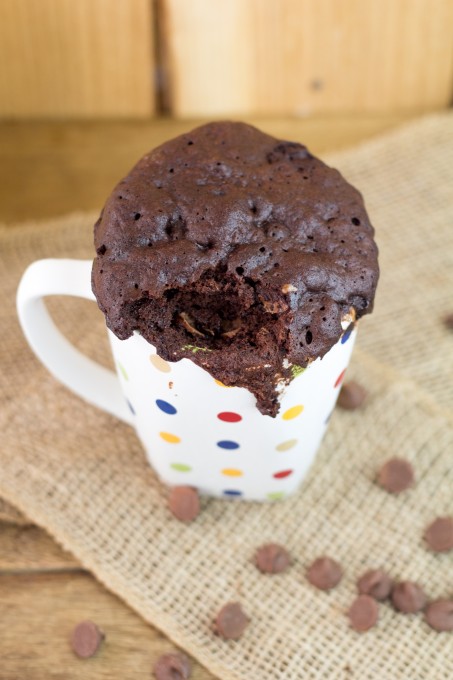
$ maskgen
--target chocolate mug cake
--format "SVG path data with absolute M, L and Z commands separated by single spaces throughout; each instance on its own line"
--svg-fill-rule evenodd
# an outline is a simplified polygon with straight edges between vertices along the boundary
M 372 310 L 379 272 L 374 234 L 360 193 L 335 170 L 324 164 L 299 143 L 278 140 L 247 124 L 215 121 L 169 141 L 145 155 L 112 192 L 95 227 L 96 258 L 92 270 L 92 288 L 110 330 L 122 340 L 137 332 L 157 349 L 158 355 L 171 363 L 187 357 L 226 385 L 245 387 L 255 395 L 260 412 L 275 417 L 278 412 L 280 390 L 312 361 L 323 356 L 336 344 L 347 326 Z

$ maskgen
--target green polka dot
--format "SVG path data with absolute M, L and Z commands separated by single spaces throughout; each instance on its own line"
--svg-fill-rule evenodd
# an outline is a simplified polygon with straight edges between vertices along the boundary
M 123 377 L 127 381 L 129 380 L 128 375 L 123 365 L 118 361 L 117 364 Z
M 267 498 L 270 500 L 279 500 L 284 498 L 286 494 L 284 493 L 286 492 L 272 492 L 267 494 Z
M 173 470 L 181 472 L 190 472 L 192 469 L 192 467 L 186 464 L 180 463 L 172 463 L 170 466 Z

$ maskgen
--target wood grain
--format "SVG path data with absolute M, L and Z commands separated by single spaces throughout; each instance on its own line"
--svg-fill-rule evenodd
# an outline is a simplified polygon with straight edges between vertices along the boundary
M 427 110 L 448 105 L 452 95 L 453 67 L 453 0 L 267 0 L 160 0 L 160 29 L 167 76 L 171 112 L 178 117 L 245 115 L 304 115 L 321 112 L 361 112 L 406 111 L 416 108 Z
M 19 525 L 27 525 L 31 523 L 29 519 L 22 514 L 15 508 L 2 499 L 0 497 L 0 522 L 4 522 Z
M 0 221 L 11 223 L 27 219 L 55 216 L 74 211 L 100 210 L 108 195 L 116 184 L 143 154 L 164 141 L 194 127 L 197 121 L 173 121 L 161 119 L 147 122 L 18 123 L 3 123 L 0 127 Z M 319 153 L 351 145 L 381 133 L 409 120 L 417 114 L 409 114 L 339 116 L 304 119 L 248 119 L 252 123 L 280 138 L 292 139 L 306 143 L 313 152 Z
M 87 573 L 82 572 L 76 560 L 63 550 L 43 531 L 35 527 L 21 528 L 0 522 L 0 680 L 110 680 L 119 678 L 139 680 L 150 680 L 152 664 L 159 655 L 174 649 L 173 644 L 154 628 L 148 625 Z M 14 221 L 25 218 L 40 218 L 77 209 L 99 208 L 112 186 L 145 151 L 195 124 L 161 120 L 154 123 L 76 123 L 54 124 L 20 123 L 0 125 L 0 219 Z M 360 141 L 404 122 L 409 116 L 394 115 L 383 117 L 350 116 L 307 120 L 275 119 L 260 122 L 260 127 L 278 136 L 305 141 L 318 153 Z M 69 648 L 68 638 L 74 625 L 85 617 L 94 620 L 106 633 L 106 642 L 96 658 L 85 661 L 76 660 Z M 191 680 L 213 680 L 213 676 L 196 663 Z
M 80 573 L 58 574 L 42 574 L 0 575 L 0 680 L 108 680 L 119 679 L 150 680 L 152 676 L 151 668 L 160 654 L 176 650 L 175 646 L 162 635 L 142 620 L 87 574 Z M 79 660 L 71 651 L 68 640 L 74 626 L 83 619 L 91 619 L 102 629 L 106 636 L 104 643 L 96 656 L 87 660 Z M 191 680 L 213 680 L 214 676 L 195 663 Z
M 80 566 L 76 559 L 70 554 L 59 547 L 55 541 L 44 531 L 34 526 L 16 526 L 0 522 L 0 572 L 45 571 L 79 570 Z
M 154 97 L 152 79 L 154 66 L 153 57 L 152 3 L 147 0 L 45 0 L 3 0 L 0 4 L 0 117 L 28 118 L 39 117 L 63 118 L 110 117 L 142 117 L 151 115 L 154 109 Z

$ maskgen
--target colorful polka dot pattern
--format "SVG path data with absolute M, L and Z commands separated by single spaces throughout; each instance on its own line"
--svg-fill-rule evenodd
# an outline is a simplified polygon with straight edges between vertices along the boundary
M 230 450 L 234 450 L 239 448 L 239 444 L 237 442 L 229 440 L 223 440 L 217 442 L 217 446 L 223 449 Z
M 346 372 L 346 369 L 344 369 L 340 374 L 336 380 L 334 384 L 334 388 L 335 388 L 339 387 L 343 380 Z
M 162 439 L 166 442 L 169 443 L 176 444 L 181 442 L 181 438 L 174 434 L 166 432 L 160 432 L 159 434 Z
M 303 412 L 304 406 L 300 404 L 292 407 L 285 411 L 282 415 L 282 419 L 285 420 L 291 420 L 299 416 Z
M 225 478 L 237 479 L 239 483 L 239 488 L 225 486 L 221 492 L 223 496 L 230 498 L 240 498 L 246 494 L 241 488 L 240 479 L 249 474 L 249 470 L 236 467 L 233 461 L 241 460 L 241 457 L 237 458 L 235 452 L 241 449 L 241 438 L 240 433 L 245 422 L 245 416 L 234 410 L 225 410 L 212 413 L 222 431 L 226 438 L 212 441 L 214 457 L 216 448 L 225 451 L 224 461 L 229 460 L 232 464 L 224 467 L 218 466 L 218 474 Z M 303 441 L 296 437 L 291 437 L 272 444 L 276 455 L 281 454 L 281 457 L 275 459 L 276 465 L 273 472 L 268 473 L 278 490 L 279 481 L 287 479 L 296 472 L 288 463 L 282 465 L 282 461 L 293 461 L 294 450 L 303 452 Z M 155 412 L 160 412 L 162 418 L 169 417 L 168 422 L 178 422 L 171 419 L 183 410 L 181 405 L 172 403 L 177 393 L 177 386 L 174 392 L 167 394 L 167 399 L 161 398 L 155 399 L 154 404 Z M 184 453 L 182 458 L 169 460 L 168 465 L 172 471 L 182 475 L 189 475 L 187 483 L 190 483 L 191 473 L 195 472 L 193 464 L 184 461 Z M 281 420 L 290 422 L 302 417 L 306 418 L 304 414 L 304 404 L 295 402 L 279 414 Z M 168 374 L 173 371 L 172 365 L 156 354 L 150 354 L 149 360 L 154 369 L 163 374 Z M 182 438 L 169 427 L 170 431 L 164 429 L 158 433 L 161 440 L 170 445 L 182 444 Z M 280 500 L 286 496 L 288 492 L 275 490 L 267 493 L 266 498 L 271 501 Z M 118 361 L 117 365 L 119 374 L 125 381 L 129 381 L 129 376 L 123 364 Z M 344 332 L 340 340 L 342 346 L 351 338 L 353 328 L 351 327 Z M 346 368 L 338 376 L 333 384 L 335 390 L 340 386 L 344 378 Z M 233 387 L 225 384 L 215 378 L 214 383 L 219 387 L 227 389 Z M 184 451 L 184 445 L 173 449 L 173 446 L 168 446 L 169 451 Z M 131 402 L 127 399 L 127 404 L 131 412 L 135 415 L 135 410 Z M 175 383 L 171 382 L 169 386 L 173 387 Z M 232 434 L 237 431 L 238 437 Z M 330 413 L 325 422 L 330 419 Z M 203 417 L 208 417 L 206 412 Z M 243 445 L 245 450 L 245 441 Z
M 118 361 L 117 364 L 121 374 L 123 378 L 127 381 L 129 381 L 129 378 L 127 373 L 123 365 Z
M 215 379 L 214 383 L 215 382 L 218 386 L 225 388 L 230 388 L 233 386 L 230 386 L 226 385 L 219 380 Z
M 272 492 L 267 494 L 267 498 L 270 500 L 280 500 L 284 498 L 286 494 L 284 493 L 286 492 Z
M 297 445 L 298 441 L 297 439 L 291 439 L 283 442 L 282 442 L 275 447 L 277 451 L 278 451 L 282 452 L 287 451 L 293 448 Z
M 222 412 L 217 415 L 218 419 L 224 422 L 234 423 L 239 422 L 242 420 L 242 416 L 236 413 L 232 412 Z
M 192 469 L 192 467 L 186 464 L 180 463 L 172 463 L 171 465 L 170 463 L 170 468 L 176 471 L 181 472 L 190 472 Z
M 345 344 L 351 336 L 353 328 L 353 325 L 351 325 L 350 328 L 347 329 L 341 338 L 341 344 Z
M 169 363 L 164 360 L 159 356 L 156 354 L 152 354 L 149 358 L 153 366 L 159 371 L 164 373 L 168 373 L 171 372 L 171 367 Z
M 233 477 L 240 477 L 244 474 L 242 470 L 234 468 L 225 468 L 221 471 L 223 475 Z
M 274 473 L 273 477 L 276 479 L 283 479 L 290 476 L 292 473 L 293 475 L 293 470 L 285 470 L 281 471 Z
M 177 413 L 177 409 L 171 404 L 165 400 L 157 399 L 155 403 L 156 403 L 157 407 L 163 412 L 170 415 L 174 415 Z

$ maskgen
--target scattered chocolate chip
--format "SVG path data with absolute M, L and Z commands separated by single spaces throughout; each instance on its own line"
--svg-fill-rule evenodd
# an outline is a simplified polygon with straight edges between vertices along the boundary
M 394 607 L 398 610 L 404 613 L 415 613 L 423 609 L 426 603 L 426 596 L 422 588 L 416 583 L 408 581 L 404 581 L 394 585 L 391 596 Z
M 200 503 L 197 490 L 188 486 L 175 486 L 170 491 L 168 502 L 168 506 L 172 514 L 179 520 L 183 522 L 191 522 L 198 516 L 200 509 Z
M 335 587 L 341 580 L 343 573 L 341 566 L 334 560 L 328 557 L 324 556 L 315 560 L 308 569 L 307 574 L 307 578 L 310 583 L 321 590 L 329 590 Z
M 288 552 L 284 547 L 277 544 L 266 544 L 257 549 L 254 557 L 256 566 L 262 573 L 275 574 L 286 571 L 290 564 L 290 556 Z
M 375 599 L 366 594 L 362 594 L 357 597 L 352 604 L 348 612 L 351 627 L 358 632 L 365 632 L 374 626 L 378 619 L 378 606 Z
M 453 600 L 439 599 L 432 602 L 425 608 L 425 620 L 431 628 L 439 632 L 446 631 L 453 631 Z
M 384 489 L 390 493 L 397 494 L 411 487 L 414 482 L 414 473 L 412 465 L 406 460 L 398 458 L 392 458 L 385 462 L 378 471 L 377 480 L 378 484 Z
M 389 575 L 382 569 L 376 569 L 372 570 L 369 570 L 360 577 L 357 583 L 358 590 L 360 594 L 368 595 L 377 600 L 382 601 L 389 597 L 392 589 L 393 582 Z
M 70 641 L 73 652 L 80 658 L 86 659 L 95 655 L 99 648 L 104 638 L 103 632 L 97 627 L 95 623 L 89 620 L 86 620 L 79 623 L 72 632 Z
M 220 611 L 219 611 L 215 620 L 215 629 L 218 635 L 227 640 L 238 640 L 241 636 L 249 623 L 249 619 L 243 611 L 241 605 L 235 602 L 224 605 Z
M 453 549 L 453 517 L 438 517 L 425 529 L 424 537 L 430 549 L 436 552 L 447 552 Z
M 367 391 L 358 383 L 354 381 L 349 381 L 342 386 L 338 399 L 338 406 L 343 409 L 348 410 L 355 410 L 362 406 L 367 396 Z
M 191 664 L 189 658 L 184 654 L 177 652 L 162 655 L 157 660 L 153 667 L 153 672 L 156 680 L 187 680 L 191 674 Z
M 453 313 L 449 313 L 443 317 L 443 323 L 446 328 L 450 330 L 453 330 Z

